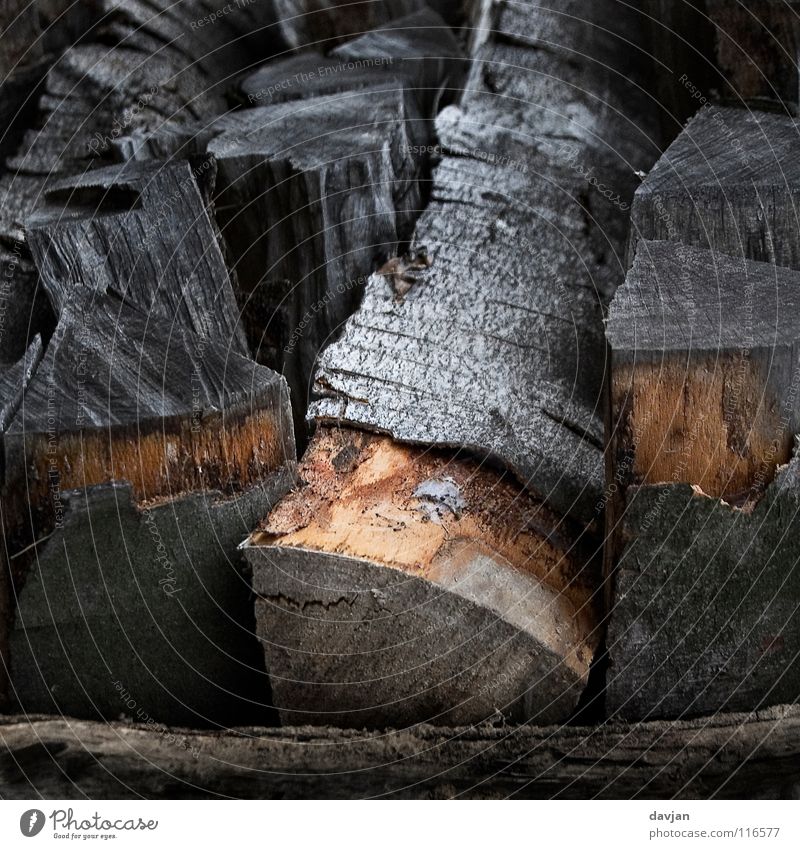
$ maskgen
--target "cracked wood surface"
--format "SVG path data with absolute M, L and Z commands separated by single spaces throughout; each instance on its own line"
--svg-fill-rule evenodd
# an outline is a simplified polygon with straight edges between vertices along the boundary
M 545 723 L 568 718 L 585 684 L 598 637 L 597 561 L 590 538 L 580 539 L 572 528 L 508 478 L 466 459 L 400 445 L 387 438 L 350 430 L 320 429 L 312 441 L 299 471 L 301 486 L 274 509 L 249 540 L 245 553 L 253 566 L 257 624 L 281 720 L 286 724 L 327 723 L 353 727 L 413 724 L 419 720 L 451 725 L 484 721 L 495 713 Z
M 198 175 L 209 171 L 212 184 L 215 164 L 211 161 L 192 170 L 187 163 L 131 163 L 91 171 L 79 177 L 63 179 L 48 186 L 44 202 L 27 221 L 28 242 L 43 285 L 56 311 L 78 298 L 106 295 L 118 298 L 155 317 L 173 322 L 233 354 L 248 355 L 247 345 L 241 325 L 233 286 L 198 184 Z
M 514 726 L 438 729 L 423 725 L 409 731 L 362 732 L 328 728 L 273 729 L 247 728 L 225 733 L 142 727 L 127 723 L 95 723 L 50 717 L 0 718 L 0 797 L 8 799 L 201 798 L 579 798 L 650 798 L 679 799 L 726 798 L 796 798 L 800 781 L 800 710 L 796 706 L 771 709 L 752 714 L 724 714 L 704 720 L 634 724 L 612 723 L 598 728 Z
M 572 514 L 589 523 L 602 480 L 602 430 L 600 405 L 604 351 L 598 289 L 608 284 L 594 279 L 593 244 L 585 236 L 584 210 L 574 200 L 581 190 L 580 181 L 564 170 L 551 169 L 552 181 L 539 182 L 508 169 L 470 160 L 448 159 L 436 170 L 431 202 L 417 224 L 413 244 L 427 247 L 432 265 L 417 272 L 417 281 L 403 299 L 398 298 L 386 278 L 376 274 L 370 279 L 360 308 L 345 326 L 342 336 L 322 353 L 315 388 L 323 397 L 309 411 L 320 422 L 345 422 L 392 435 L 397 440 L 421 444 L 469 448 L 479 455 L 497 457 L 515 472 L 518 479 L 562 514 Z
M 480 456 L 491 456 L 515 472 L 519 480 L 560 513 L 591 524 L 597 517 L 594 507 L 602 487 L 602 394 L 604 350 L 601 305 L 621 277 L 620 246 L 624 239 L 626 199 L 633 186 L 618 164 L 635 148 L 642 162 L 656 155 L 645 128 L 638 136 L 627 133 L 639 121 L 647 125 L 648 109 L 628 91 L 627 77 L 597 74 L 593 54 L 579 59 L 566 53 L 573 37 L 578 45 L 592 26 L 559 9 L 550 13 L 533 3 L 513 45 L 504 43 L 504 26 L 479 49 L 478 73 L 467 86 L 460 105 L 446 108 L 436 119 L 444 155 L 434 174 L 431 201 L 416 226 L 412 248 L 427 247 L 432 267 L 418 272 L 410 292 L 400 299 L 380 276 L 370 279 L 361 307 L 346 324 L 341 337 L 322 353 L 314 387 L 322 398 L 310 407 L 310 416 L 324 422 L 342 422 L 388 434 L 401 442 L 468 448 Z M 544 15 L 561 32 L 561 44 L 545 47 L 532 36 L 536 15 Z M 603 197 L 592 181 L 592 166 L 604 162 L 614 198 Z M 522 13 L 521 4 L 497 4 L 488 15 L 491 23 Z M 614 28 L 639 30 L 638 12 L 625 18 L 620 10 Z M 608 102 L 608 112 L 596 113 L 597 98 Z M 597 42 L 598 57 L 608 54 L 608 44 Z M 543 120 L 528 120 L 531 104 Z

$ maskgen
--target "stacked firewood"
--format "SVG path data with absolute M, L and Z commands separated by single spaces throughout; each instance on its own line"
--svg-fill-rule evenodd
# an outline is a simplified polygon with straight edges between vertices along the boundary
M 10 92 L 28 86 L 30 107 L 16 110 L 0 185 L 0 259 L 5 269 L 0 351 L 3 565 L 0 589 L 1 699 L 16 710 L 210 725 L 280 722 L 370 727 L 521 721 L 544 725 L 582 716 L 676 717 L 795 701 L 800 692 L 796 518 L 800 505 L 797 292 L 797 75 L 764 42 L 795 51 L 793 4 L 760 0 L 758 28 L 724 2 L 683 9 L 652 0 L 640 10 L 618 0 L 315 2 L 89 2 L 58 28 L 59 4 L 42 2 L 16 26 L 63 32 L 29 55 L 12 40 Z M 692 38 L 704 38 L 712 69 L 687 48 Z M 731 50 L 737 37 L 760 73 L 746 69 Z

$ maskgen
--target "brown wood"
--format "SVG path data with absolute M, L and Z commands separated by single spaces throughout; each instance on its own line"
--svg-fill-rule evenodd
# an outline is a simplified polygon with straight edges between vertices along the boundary
M 317 722 L 353 726 L 411 725 L 421 720 L 447 724 L 482 722 L 496 713 L 541 722 L 565 720 L 574 709 L 585 683 L 599 637 L 597 600 L 592 593 L 598 576 L 591 563 L 590 540 L 575 541 L 562 520 L 509 479 L 468 459 L 393 443 L 389 438 L 346 429 L 320 429 L 312 442 L 300 468 L 301 488 L 280 503 L 250 539 L 246 551 L 254 570 L 258 625 L 276 703 L 286 724 Z
M 639 241 L 634 265 L 612 302 L 606 329 L 612 355 L 610 448 L 614 462 L 613 479 L 621 488 L 636 483 L 688 482 L 707 494 L 737 503 L 758 498 L 778 466 L 790 460 L 794 434 L 800 426 L 800 363 L 797 356 L 800 351 L 800 275 L 794 271 L 669 242 Z

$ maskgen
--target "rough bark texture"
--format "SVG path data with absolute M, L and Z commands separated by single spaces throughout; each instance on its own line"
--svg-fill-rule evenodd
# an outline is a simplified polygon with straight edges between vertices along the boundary
M 602 187 L 593 171 L 603 148 L 634 147 L 633 118 L 646 123 L 648 112 L 628 90 L 631 84 L 617 74 L 612 85 L 596 68 L 592 56 L 575 62 L 560 48 L 532 47 L 518 34 L 519 47 L 496 42 L 482 48 L 481 75 L 468 87 L 460 107 L 444 109 L 436 123 L 446 156 L 435 172 L 432 199 L 415 230 L 414 245 L 428 248 L 432 265 L 415 273 L 419 281 L 401 298 L 393 281 L 405 273 L 376 276 L 369 282 L 361 308 L 345 327 L 342 337 L 323 353 L 315 387 L 326 397 L 310 409 L 316 419 L 341 421 L 385 432 L 404 442 L 469 447 L 477 453 L 498 458 L 559 511 L 591 522 L 602 482 L 600 400 L 603 364 L 600 312 L 602 296 L 613 291 L 622 270 L 618 253 L 623 235 L 630 181 L 614 165 Z M 561 13 L 561 45 L 585 37 L 584 25 Z M 519 4 L 500 4 L 490 17 L 502 34 L 504 16 Z M 636 30 L 638 17 L 619 14 L 616 19 Z M 537 31 L 531 21 L 507 29 L 533 34 Z M 597 111 L 598 99 L 611 100 L 618 108 Z M 637 156 L 641 157 L 646 138 L 639 135 Z M 577 89 L 567 83 L 572 77 L 581 77 Z M 607 58 L 609 47 L 603 44 L 598 55 Z M 535 3 L 530 15 L 544 14 Z
M 259 630 L 281 720 L 286 724 L 323 723 L 357 727 L 409 726 L 422 721 L 449 724 L 480 723 L 497 713 L 542 724 L 565 719 L 572 713 L 586 681 L 599 636 L 597 599 L 592 596 L 598 573 L 592 566 L 590 540 L 575 541 L 571 528 L 516 485 L 468 460 L 398 445 L 388 439 L 347 430 L 319 430 L 307 452 L 299 474 L 304 486 L 279 504 L 248 543 L 247 555 L 253 567 Z
M 798 394 L 800 379 L 800 276 L 794 271 L 673 243 L 640 241 L 632 270 L 611 305 L 606 334 L 612 351 L 611 421 L 610 446 L 614 461 L 613 478 L 619 485 L 683 481 L 699 486 L 704 493 L 738 503 L 758 497 L 781 464 L 790 459 L 794 433 L 800 429 Z
M 583 166 L 604 170 L 606 183 L 625 196 L 625 177 L 632 169 L 647 168 L 660 151 L 655 104 L 645 87 L 640 59 L 645 19 L 635 9 L 612 0 L 588 4 L 574 0 L 526 3 L 513 1 L 493 3 L 485 25 L 495 34 L 478 47 L 460 105 L 468 118 L 460 118 L 458 106 L 443 111 L 438 121 L 443 146 L 468 151 L 482 151 L 524 162 L 533 147 L 544 139 L 552 139 L 561 149 L 579 147 Z
M 349 320 L 340 339 L 322 353 L 315 387 L 325 397 L 310 409 L 317 420 L 346 422 L 390 434 L 399 441 L 454 447 L 466 446 L 477 454 L 499 458 L 527 486 L 562 514 L 571 513 L 589 523 L 602 483 L 602 427 L 600 403 L 603 374 L 603 345 L 598 288 L 608 288 L 606 271 L 594 265 L 594 243 L 585 236 L 586 212 L 578 200 L 584 187 L 579 177 L 540 161 L 533 166 L 548 176 L 536 178 L 499 165 L 448 157 L 436 170 L 431 202 L 415 228 L 414 244 L 428 248 L 431 265 L 417 270 L 394 266 L 370 279 L 359 311 Z M 406 295 L 397 295 L 409 270 L 416 280 Z
M 631 258 L 638 239 L 663 239 L 706 248 L 731 255 L 800 269 L 800 240 L 798 236 L 798 171 L 800 167 L 800 138 L 797 120 L 784 116 L 709 106 L 700 110 L 661 158 L 636 193 L 632 212 L 631 235 Z
M 800 696 L 800 573 L 796 540 L 800 513 L 800 461 L 796 458 L 780 472 L 756 507 L 743 511 L 701 494 L 686 483 L 629 489 L 623 529 L 626 546 L 616 572 L 616 601 L 611 617 L 607 642 L 611 662 L 606 697 L 609 714 L 630 718 L 681 717 L 720 711 L 748 710 L 784 702 L 795 702 Z
M 0 727 L 0 795 L 4 798 L 245 798 L 604 798 L 797 798 L 800 775 L 800 712 L 795 706 L 745 715 L 724 715 L 692 722 L 605 725 L 599 728 L 484 727 L 471 729 L 436 729 L 424 726 L 407 731 L 369 734 L 322 728 L 282 730 L 246 729 L 233 733 L 217 734 L 116 723 L 111 725 L 58 719 L 8 717 Z
M 798 73 L 798 46 L 800 42 L 800 4 L 794 0 L 749 0 L 745 3 L 722 0 L 706 0 L 707 12 L 715 27 L 716 59 L 729 90 L 724 93 L 739 105 L 776 108 L 794 115 L 798 113 L 800 89 L 800 77 Z
M 593 547 L 586 526 L 596 531 L 602 479 L 603 302 L 618 283 L 630 178 L 613 162 L 613 188 L 599 184 L 588 165 L 613 159 L 600 152 L 604 143 L 634 149 L 629 129 L 641 101 L 628 102 L 590 63 L 534 42 L 540 6 L 530 6 L 526 33 L 507 45 L 502 24 L 511 7 L 501 3 L 487 13 L 502 35 L 482 49 L 481 69 L 459 106 L 446 109 L 438 118 L 442 160 L 434 172 L 430 203 L 417 223 L 409 252 L 390 259 L 369 281 L 360 307 L 321 358 L 314 385 L 321 398 L 309 410 L 317 424 L 340 423 L 389 435 L 354 456 L 347 474 L 328 473 L 320 521 L 300 511 L 299 530 L 282 524 L 309 492 L 304 490 L 279 507 L 267 526 L 277 539 L 252 538 L 249 551 L 257 570 L 258 620 L 282 719 L 406 725 L 415 721 L 474 721 L 496 710 L 510 715 L 564 720 L 574 706 L 591 660 L 580 644 L 596 645 L 596 619 L 584 625 L 562 603 L 557 623 L 548 618 L 554 595 L 563 602 L 569 582 L 548 583 L 548 564 L 560 558 L 571 573 L 591 574 Z M 468 530 L 451 518 L 444 529 L 427 527 L 418 514 L 418 487 L 453 487 L 424 462 L 430 447 L 460 449 L 493 463 L 493 471 L 473 463 L 474 476 L 490 491 L 501 483 L 497 465 L 506 466 L 524 488 L 514 497 L 548 517 L 534 528 L 514 522 L 510 506 L 494 506 L 491 519 Z M 530 548 L 503 550 L 496 532 L 507 521 Z M 595 120 L 590 102 L 619 96 L 623 119 L 610 107 Z M 323 436 L 312 442 L 311 467 L 332 450 Z M 563 41 L 585 35 L 563 22 Z M 569 99 L 581 101 L 568 116 L 559 112 Z M 356 445 L 357 436 L 345 428 L 342 442 Z M 574 125 L 578 111 L 592 127 Z M 588 89 L 582 95 L 567 79 Z M 419 638 L 435 631 L 435 642 Z

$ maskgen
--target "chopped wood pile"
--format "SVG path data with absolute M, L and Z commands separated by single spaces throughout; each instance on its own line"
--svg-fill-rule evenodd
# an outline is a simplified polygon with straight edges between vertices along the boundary
M 692 731 L 716 745 L 702 717 L 770 710 L 789 736 L 798 717 L 781 707 L 800 699 L 800 451 L 800 320 L 798 4 L 776 0 L 749 3 L 594 0 L 423 0 L 214 2 L 12 1 L 0 53 L 3 136 L 0 142 L 0 261 L 4 269 L 0 329 L 0 708 L 9 713 L 67 715 L 84 721 L 162 723 L 196 730 L 262 727 L 260 743 L 232 749 L 244 767 L 268 751 L 280 762 L 292 733 L 349 740 L 350 729 L 404 729 L 414 768 L 385 776 L 398 796 L 429 767 L 418 751 L 439 733 L 419 726 L 472 726 L 462 756 L 474 758 L 483 740 L 529 725 L 527 768 L 540 770 L 543 728 L 569 725 L 598 769 L 578 778 L 569 764 L 531 791 L 631 795 L 654 777 L 644 772 L 615 785 L 594 725 L 610 720 L 633 754 L 645 740 L 668 760 Z M 239 777 L 210 770 L 196 786 L 246 795 Z M 157 795 L 152 776 L 115 753 L 121 777 Z M 747 762 L 767 733 L 755 717 L 734 755 Z M 347 769 L 386 756 L 366 737 Z M 639 721 L 654 719 L 677 731 L 662 746 Z M 12 753 L 26 737 L 10 717 L 0 731 Z M 712 768 L 694 792 L 723 792 L 724 781 Z M 286 773 L 333 769 L 289 757 Z M 0 755 L 0 778 L 26 787 Z M 679 775 L 668 774 L 656 792 L 678 792 Z M 193 768 L 179 758 L 170 767 L 189 781 Z M 67 793 L 43 775 L 40 792 Z M 775 793 L 799 778 L 785 769 Z M 83 791 L 102 796 L 92 777 Z

